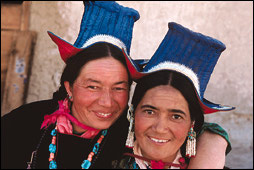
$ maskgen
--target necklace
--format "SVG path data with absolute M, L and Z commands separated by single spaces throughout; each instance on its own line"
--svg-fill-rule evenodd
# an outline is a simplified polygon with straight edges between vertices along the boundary
M 186 169 L 187 165 L 186 166 L 185 159 L 183 157 L 179 158 L 179 160 L 180 164 L 177 164 L 169 162 L 155 161 L 141 156 L 130 153 L 124 153 L 124 155 L 130 156 L 144 161 L 147 162 L 151 162 L 151 166 L 145 163 L 146 166 L 149 166 L 146 168 L 155 169 L 162 169 L 166 166 L 169 166 L 180 167 L 180 169 Z M 135 162 L 135 159 L 134 160 Z
M 100 137 L 95 144 L 92 151 L 89 154 L 87 158 L 87 159 L 82 162 L 81 167 L 83 169 L 89 169 L 89 168 L 91 165 L 92 160 L 94 155 L 96 155 L 98 153 L 99 147 L 102 141 L 106 135 L 107 134 L 107 130 L 103 130 L 101 135 Z M 56 141 L 57 129 L 57 125 L 51 132 L 52 137 L 52 141 L 50 145 L 49 146 L 49 150 L 50 154 L 49 159 L 49 169 L 57 169 L 57 164 L 55 160 L 56 146 Z

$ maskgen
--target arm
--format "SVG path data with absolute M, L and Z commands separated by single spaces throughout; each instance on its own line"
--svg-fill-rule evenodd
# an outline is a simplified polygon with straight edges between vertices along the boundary
M 225 164 L 225 157 L 226 149 L 228 144 L 226 140 L 221 136 L 217 134 L 213 133 L 208 130 L 205 130 L 197 139 L 197 148 L 196 157 L 190 159 L 190 163 L 189 164 L 188 169 L 223 169 L 223 168 Z

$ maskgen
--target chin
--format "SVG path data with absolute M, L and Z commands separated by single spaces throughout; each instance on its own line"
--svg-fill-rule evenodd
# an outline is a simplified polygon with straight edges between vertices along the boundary
M 96 124 L 97 126 L 94 126 L 95 129 L 103 130 L 103 129 L 107 129 L 110 128 L 110 126 L 113 124 L 111 122 L 105 123 L 105 122 L 103 123 L 102 122 L 99 122 Z M 99 126 L 98 126 L 99 125 Z

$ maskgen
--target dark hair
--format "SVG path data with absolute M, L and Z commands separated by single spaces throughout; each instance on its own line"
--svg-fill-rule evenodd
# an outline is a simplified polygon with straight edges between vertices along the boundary
M 142 99 L 146 92 L 150 89 L 160 85 L 170 85 L 180 91 L 188 103 L 189 108 L 190 112 L 190 116 L 192 121 L 196 120 L 195 121 L 194 129 L 196 133 L 200 132 L 202 126 L 204 121 L 204 113 L 202 108 L 199 102 L 194 89 L 194 85 L 188 79 L 188 78 L 177 72 L 167 70 L 163 70 L 151 74 L 144 77 L 137 81 L 137 84 L 133 95 L 132 102 L 134 110 L 134 113 L 137 106 Z M 185 154 L 186 143 L 187 139 L 182 146 L 181 149 L 182 155 L 186 155 Z
M 117 47 L 111 44 L 104 42 L 100 43 L 97 43 L 79 52 L 75 55 L 71 57 L 67 60 L 66 65 L 63 71 L 61 78 L 60 85 L 61 85 L 59 89 L 53 95 L 53 99 L 59 101 L 57 100 L 62 100 L 67 97 L 67 93 L 64 84 L 65 81 L 68 81 L 70 83 L 71 87 L 79 75 L 81 70 L 85 64 L 89 62 L 90 61 L 111 56 L 122 63 L 126 69 L 128 73 L 128 78 L 129 84 L 129 88 L 132 82 L 130 75 L 127 68 L 126 62 L 124 58 L 123 52 Z

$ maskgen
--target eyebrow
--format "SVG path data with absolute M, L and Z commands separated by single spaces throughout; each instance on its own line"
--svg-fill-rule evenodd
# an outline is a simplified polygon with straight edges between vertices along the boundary
M 115 85 L 122 84 L 124 84 L 128 85 L 128 82 L 126 81 L 122 81 L 115 83 Z
M 99 83 L 101 82 L 90 78 L 85 81 L 87 82 L 92 82 Z
M 183 110 L 175 109 L 168 109 L 169 113 L 170 112 L 180 113 L 186 115 L 185 112 L 181 111 Z M 155 110 L 159 110 L 159 109 L 151 105 L 143 105 L 141 106 L 142 110 L 144 108 L 150 108 Z
M 180 113 L 186 115 L 185 112 L 181 111 L 183 110 L 175 109 L 168 109 L 172 112 Z
M 151 105 L 143 105 L 141 106 L 142 110 L 144 108 L 150 108 L 155 110 L 159 110 L 159 109 Z

